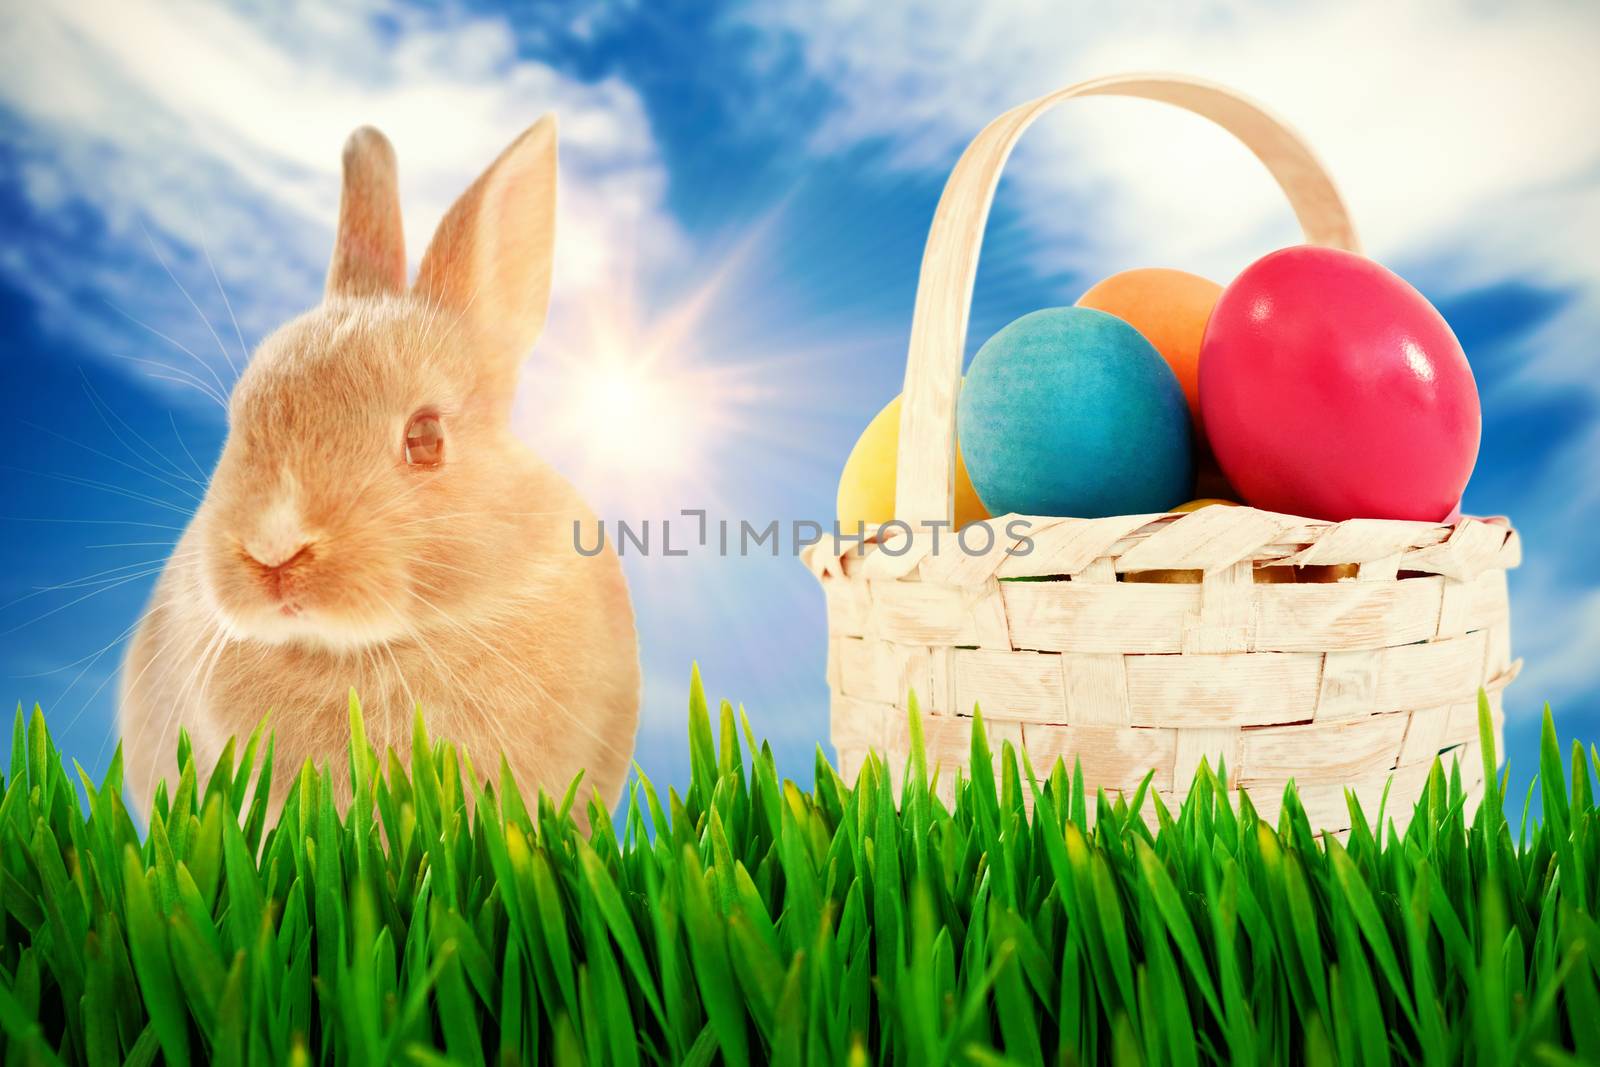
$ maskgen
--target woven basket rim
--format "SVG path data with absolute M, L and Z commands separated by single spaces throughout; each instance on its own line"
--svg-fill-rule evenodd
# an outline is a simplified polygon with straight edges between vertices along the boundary
M 1383 566 L 1398 574 L 1436 574 L 1464 582 L 1489 569 L 1512 569 L 1521 564 L 1521 537 L 1506 516 L 1463 517 L 1454 524 L 1371 518 L 1321 520 L 1241 506 L 1089 519 L 1012 514 L 969 523 L 962 537 L 947 529 L 935 536 L 896 519 L 850 532 L 838 539 L 827 537 L 801 550 L 800 559 L 816 577 L 924 578 L 975 585 L 996 577 L 1074 577 L 1099 560 L 1109 559 L 1117 574 L 1155 569 L 1192 569 L 1208 574 L 1248 559 L 1257 566 Z M 1013 553 L 1019 539 L 1006 536 L 1021 521 L 1034 548 L 1024 556 Z M 992 533 L 974 552 L 972 528 L 986 525 Z M 1368 572 L 1361 575 L 1369 580 L 1382 576 Z

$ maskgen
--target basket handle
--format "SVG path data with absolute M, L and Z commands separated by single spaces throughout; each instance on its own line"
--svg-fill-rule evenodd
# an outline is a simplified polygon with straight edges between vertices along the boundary
M 898 442 L 896 517 L 911 524 L 954 519 L 953 470 L 956 401 L 975 277 L 985 225 L 1002 168 L 1021 134 L 1045 111 L 1071 97 L 1100 95 L 1142 98 L 1174 105 L 1209 119 L 1234 135 L 1260 159 L 1285 193 L 1309 243 L 1359 252 L 1359 245 L 1343 201 L 1325 169 L 1299 135 L 1255 103 L 1222 86 L 1185 76 L 1168 74 L 1121 74 L 1085 81 L 1015 107 L 995 119 L 975 137 L 956 164 L 944 188 L 931 225 L 922 262 L 912 324 Z

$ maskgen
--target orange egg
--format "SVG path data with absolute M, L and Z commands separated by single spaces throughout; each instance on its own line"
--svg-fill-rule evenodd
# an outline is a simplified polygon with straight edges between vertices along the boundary
M 1144 268 L 1119 272 L 1094 285 L 1076 302 L 1080 306 L 1093 308 L 1115 315 L 1136 328 L 1161 354 L 1178 377 L 1197 429 L 1200 425 L 1198 390 L 1198 362 L 1201 343 L 1208 319 L 1224 288 L 1205 278 L 1176 269 Z

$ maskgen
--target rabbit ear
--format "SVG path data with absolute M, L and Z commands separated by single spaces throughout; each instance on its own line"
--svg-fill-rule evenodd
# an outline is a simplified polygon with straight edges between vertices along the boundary
M 325 287 L 325 296 L 370 296 L 404 292 L 406 267 L 395 154 L 390 143 L 378 129 L 364 125 L 350 134 L 343 151 L 343 182 L 336 239 Z
M 543 328 L 549 303 L 555 227 L 557 172 L 557 126 L 554 114 L 547 114 L 515 140 L 453 205 L 440 224 L 422 260 L 415 290 L 421 297 L 453 311 L 474 328 L 494 349 L 493 356 L 513 381 L 518 365 Z

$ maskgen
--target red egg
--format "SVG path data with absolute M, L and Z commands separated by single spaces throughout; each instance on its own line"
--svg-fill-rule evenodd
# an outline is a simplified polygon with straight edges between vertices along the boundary
M 1369 517 L 1440 521 L 1455 508 L 1475 464 L 1482 419 L 1475 381 L 1460 344 L 1440 313 L 1408 283 L 1377 263 L 1356 254 L 1310 245 L 1275 251 L 1252 264 L 1227 287 L 1212 314 L 1203 339 L 1199 368 L 1200 405 L 1212 449 L 1229 482 L 1248 503 L 1263 509 L 1328 520 Z

